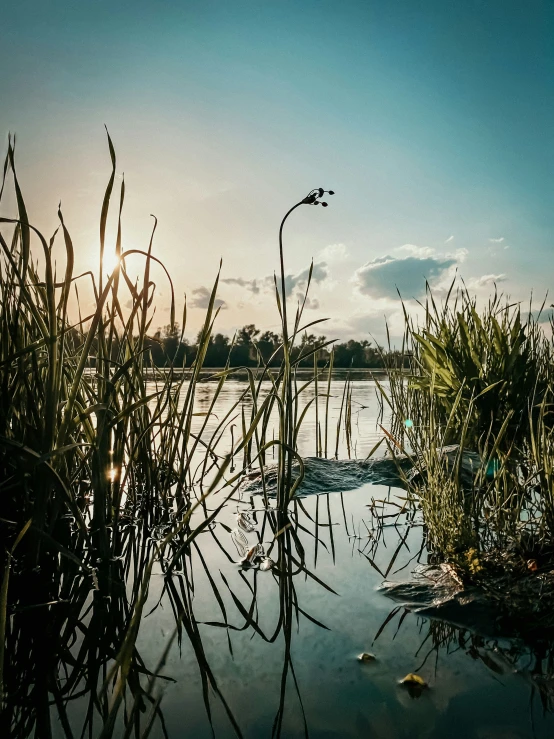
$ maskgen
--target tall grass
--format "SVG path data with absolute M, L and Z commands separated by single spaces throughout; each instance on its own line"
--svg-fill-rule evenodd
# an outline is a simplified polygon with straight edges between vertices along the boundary
M 213 408 L 230 369 L 223 370 L 212 403 L 203 421 L 196 418 L 195 400 L 202 364 L 218 312 L 215 308 L 216 278 L 204 319 L 197 356 L 187 378 L 172 365 L 149 380 L 145 371 L 155 291 L 151 268 L 160 262 L 154 254 L 155 221 L 146 249 L 124 250 L 122 218 L 125 190 L 124 180 L 116 197 L 116 152 L 107 136 L 112 168 L 102 203 L 99 225 L 100 265 L 97 273 L 74 273 L 74 245 L 59 208 L 57 230 L 49 240 L 30 222 L 15 166 L 15 141 L 9 141 L 0 197 L 13 186 L 17 213 L 1 218 L 0 249 L 0 524 L 3 542 L 0 608 L 0 690 L 7 700 L 18 691 L 37 708 L 34 719 L 40 736 L 51 735 L 48 704 L 50 688 L 59 699 L 69 686 L 61 687 L 50 666 L 52 633 L 62 634 L 62 644 L 76 639 L 84 622 L 87 635 L 79 657 L 88 664 L 75 668 L 71 687 L 85 680 L 94 697 L 93 685 L 108 678 L 106 663 L 115 658 L 119 673 L 114 698 L 90 706 L 90 712 L 100 711 L 106 722 L 103 736 L 112 732 L 121 696 L 131 676 L 139 614 L 154 560 L 162 560 L 170 541 L 184 551 L 217 514 L 203 516 L 191 529 L 190 515 L 198 505 L 205 506 L 205 494 L 225 485 L 228 455 L 216 452 L 217 443 L 240 404 L 240 398 L 214 431 L 207 431 Z M 115 197 L 117 214 L 116 265 L 110 274 L 105 273 L 107 220 Z M 79 300 L 79 283 L 89 281 L 95 300 L 91 314 L 83 316 Z M 267 401 L 245 427 L 234 454 L 248 445 Z M 130 256 L 143 259 L 143 274 L 136 284 L 129 276 L 126 265 Z M 27 615 L 40 607 L 49 617 L 32 626 Z M 176 323 L 172 280 L 165 269 L 170 291 L 170 322 Z M 236 486 L 229 483 L 218 499 L 216 513 Z M 165 536 L 153 548 L 152 535 L 162 527 Z M 60 277 L 56 249 L 61 240 L 63 269 Z M 11 728 L 23 737 L 28 727 Z M 186 304 L 181 325 L 186 326 Z
M 330 341 L 291 356 L 301 332 L 318 321 L 301 325 L 305 302 L 297 307 L 293 323 L 288 322 L 283 227 L 289 215 L 300 205 L 319 205 L 324 191 L 314 190 L 287 213 L 279 229 L 280 283 L 275 283 L 277 303 L 282 323 L 281 366 L 273 370 L 261 358 L 258 370 L 247 369 L 249 385 L 221 419 L 213 411 L 232 369 L 229 364 L 213 378 L 217 381 L 209 408 L 199 414 L 194 403 L 217 312 L 215 301 L 219 277 L 215 280 L 199 337 L 197 356 L 186 373 L 172 361 L 162 371 L 154 367 L 148 356 L 154 311 L 154 266 L 168 281 L 170 296 L 170 327 L 177 325 L 172 277 L 155 255 L 156 218 L 145 249 L 125 249 L 123 218 L 125 182 L 116 193 L 116 152 L 108 134 L 111 170 L 99 214 L 99 271 L 75 274 L 75 247 L 59 207 L 59 227 L 48 239 L 30 221 L 15 165 L 15 140 L 9 139 L 0 198 L 12 187 L 17 211 L 0 219 L 0 527 L 4 544 L 0 565 L 0 691 L 4 723 L 12 736 L 51 736 L 51 705 L 53 701 L 65 734 L 72 737 L 67 705 L 84 694 L 89 702 L 82 731 L 107 738 L 123 720 L 124 736 L 143 731 L 146 736 L 159 712 L 159 699 L 155 697 L 156 673 L 150 675 L 147 687 L 140 675 L 148 674 L 135 645 L 153 570 L 163 572 L 175 616 L 177 638 L 186 630 L 200 665 L 206 708 L 210 716 L 209 686 L 216 691 L 237 734 L 241 732 L 211 673 L 193 616 L 191 583 L 181 581 L 200 533 L 208 532 L 228 499 L 235 494 L 243 473 L 258 465 L 263 475 L 268 451 L 277 448 L 279 480 L 274 529 L 288 532 L 277 540 L 282 608 L 290 639 L 292 591 L 288 575 L 293 561 L 303 567 L 304 553 L 297 537 L 290 533 L 287 509 L 302 478 L 293 478 L 293 459 L 303 465 L 297 451 L 298 434 L 311 402 L 302 407 L 303 394 L 315 380 L 298 383 L 295 368 Z M 85 280 L 93 294 L 93 310 L 84 316 L 80 298 Z M 115 205 L 117 224 L 115 244 L 107 244 L 107 222 Z M 227 435 L 240 423 L 243 428 L 233 448 L 219 451 Z M 130 257 L 144 263 L 139 281 L 132 280 L 127 267 Z M 277 408 L 278 435 L 269 439 L 271 413 Z M 115 251 L 116 265 L 110 273 L 105 268 L 108 251 Z M 183 333 L 188 320 L 185 302 L 181 323 Z M 262 392 L 262 382 L 270 380 L 270 393 Z M 149 719 L 145 728 L 142 715 L 149 704 Z M 233 475 L 228 464 L 243 462 Z M 297 549 L 294 560 L 284 553 Z M 328 420 L 325 412 L 325 455 Z M 324 453 L 320 436 L 317 453 Z
M 429 291 L 422 326 L 418 326 L 406 315 L 405 351 L 411 366 L 407 380 L 391 366 L 389 391 L 380 388 L 393 413 L 392 448 L 410 454 L 417 472 L 406 482 L 422 508 L 430 548 L 440 557 L 457 560 L 471 569 L 472 555 L 515 548 L 525 557 L 554 545 L 552 509 L 554 498 L 552 467 L 554 456 L 553 342 L 532 318 L 524 322 L 519 305 L 509 304 L 496 294 L 481 311 L 465 289 L 449 296 L 443 305 L 438 307 Z M 448 445 L 456 446 L 447 453 Z

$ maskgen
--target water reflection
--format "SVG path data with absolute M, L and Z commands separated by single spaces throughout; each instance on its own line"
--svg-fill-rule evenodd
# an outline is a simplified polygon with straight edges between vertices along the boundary
M 282 513 L 261 496 L 223 490 L 209 497 L 155 565 L 140 619 L 137 643 L 125 656 L 126 688 L 118 694 L 121 672 L 111 673 L 115 657 L 121 653 L 141 596 L 141 582 L 152 556 L 173 523 L 164 505 L 154 509 L 147 526 L 125 517 L 110 531 L 113 560 L 100 566 L 69 520 L 55 540 L 66 542 L 66 550 L 46 542 L 41 572 L 13 571 L 16 607 L 11 612 L 4 679 L 7 698 L 1 736 L 106 737 L 326 737 L 550 737 L 553 729 L 553 648 L 549 639 L 493 640 L 445 623 L 421 618 L 376 592 L 383 580 L 408 579 L 415 566 L 428 560 L 417 515 L 404 509 L 405 491 L 380 485 L 365 485 L 357 490 L 297 499 Z M 372 447 L 377 408 L 367 384 L 358 389 L 369 408 L 360 411 L 358 450 Z M 431 685 L 415 699 L 398 681 L 412 671 Z M 245 553 L 259 544 L 265 556 L 245 567 L 233 531 L 243 531 Z M 245 389 L 238 383 L 215 411 L 221 419 L 227 403 Z M 314 454 L 309 430 L 300 441 L 302 454 Z M 361 664 L 356 655 L 372 651 L 377 659 Z M 267 556 L 275 563 L 269 570 L 259 568 Z M 340 435 L 340 449 L 345 453 L 347 441 Z
M 374 381 L 353 379 L 348 382 L 351 395 L 351 415 L 347 417 L 343 402 L 346 380 L 333 376 L 328 399 L 326 389 L 319 388 L 317 404 L 314 384 L 308 385 L 302 391 L 299 415 L 304 408 L 308 408 L 298 434 L 298 451 L 303 456 L 317 456 L 316 440 L 320 435 L 323 447 L 327 436 L 327 456 L 332 457 L 337 449 L 339 458 L 364 458 L 383 435 L 378 422 L 382 410 Z M 194 432 L 198 431 L 204 425 L 207 439 L 217 429 L 227 410 L 239 401 L 246 418 L 250 418 L 252 407 L 252 398 L 246 382 L 231 376 L 222 387 L 213 409 L 213 415 L 207 419 L 197 415 L 194 420 Z M 207 380 L 196 387 L 195 413 L 205 413 L 210 406 L 216 389 L 216 382 Z M 241 414 L 237 412 L 227 419 L 226 429 L 220 440 L 218 452 L 225 453 L 229 450 L 231 442 L 231 425 L 235 424 L 235 439 L 240 436 Z M 269 418 L 267 440 L 277 436 L 278 424 L 277 411 L 275 407 Z M 260 403 L 270 390 L 271 382 L 264 379 L 261 383 Z M 181 394 L 183 401 L 188 387 L 184 384 Z M 387 413 L 379 422 L 387 424 Z M 326 407 L 328 411 L 327 422 L 325 415 Z M 386 386 L 387 380 L 379 380 Z

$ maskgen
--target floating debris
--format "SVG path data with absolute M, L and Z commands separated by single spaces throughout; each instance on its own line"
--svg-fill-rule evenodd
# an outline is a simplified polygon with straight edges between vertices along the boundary
M 406 688 L 411 698 L 417 699 L 421 696 L 424 690 L 428 688 L 427 683 L 418 674 L 410 673 L 400 681 L 400 685 Z
M 442 567 L 425 566 L 417 567 L 410 581 L 400 582 L 384 582 L 380 591 L 412 612 L 424 617 L 443 622 L 486 638 L 507 638 L 534 639 L 538 628 L 542 634 L 554 634 L 554 570 L 548 570 L 548 560 L 541 561 L 540 557 L 525 559 L 519 551 L 507 551 L 500 553 L 494 551 L 490 553 L 481 552 L 479 560 L 480 568 L 476 578 L 466 570 L 464 588 Z
M 296 493 L 303 495 L 330 493 L 356 489 L 366 483 L 387 484 L 404 487 L 398 471 L 399 465 L 406 473 L 413 467 L 409 460 L 399 455 L 398 459 L 360 460 L 334 460 L 310 457 L 303 460 L 304 477 Z M 242 493 L 276 496 L 278 487 L 278 464 L 270 463 L 264 469 L 264 486 L 261 473 L 257 471 L 244 476 L 240 487 Z M 295 461 L 292 466 L 293 481 L 297 478 L 300 472 L 299 464 Z
M 458 586 L 462 588 L 464 587 L 463 582 L 455 566 L 450 563 L 440 563 L 440 569 L 455 582 Z
M 376 659 L 375 655 L 371 653 L 363 652 L 357 656 L 357 659 L 361 662 L 365 663 L 373 661 Z
M 417 459 L 414 467 L 414 459 L 403 454 L 396 454 L 394 458 L 390 456 L 380 458 L 361 460 L 353 459 L 341 460 L 307 457 L 303 459 L 303 479 L 297 490 L 297 495 L 322 494 L 332 492 L 343 492 L 356 489 L 367 483 L 406 488 L 406 476 L 410 482 L 423 482 L 426 467 L 424 458 Z M 476 452 L 460 449 L 459 444 L 440 447 L 439 454 L 447 470 L 459 469 L 460 485 L 467 491 L 473 491 L 475 479 L 482 465 L 481 457 Z M 261 471 L 254 471 L 244 475 L 240 484 L 241 493 L 264 495 L 273 497 L 277 496 L 279 467 L 277 463 L 270 463 L 264 467 L 263 482 Z M 300 465 L 295 461 L 292 466 L 293 481 L 297 479 L 300 473 Z
M 249 513 L 243 511 L 238 513 L 237 514 L 237 524 L 244 532 L 250 533 L 254 531 L 255 527 L 252 522 Z
M 264 557 L 265 554 L 264 549 L 260 544 L 256 544 L 250 549 L 241 561 L 242 566 L 251 566 L 255 565 L 257 560 Z
M 246 537 L 243 532 L 237 529 L 231 530 L 231 538 L 235 546 L 240 557 L 242 558 L 246 557 L 248 550 L 248 541 Z
M 260 563 L 259 569 L 262 571 L 268 571 L 272 569 L 275 565 L 275 563 L 271 558 L 267 557 Z
M 414 673 L 410 673 L 404 677 L 400 682 L 401 685 L 423 688 L 428 687 L 426 681 L 418 675 Z

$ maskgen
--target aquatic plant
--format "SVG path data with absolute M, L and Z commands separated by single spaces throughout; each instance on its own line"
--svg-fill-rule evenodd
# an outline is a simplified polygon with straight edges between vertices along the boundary
M 97 272 L 74 273 L 74 243 L 58 208 L 59 227 L 49 240 L 30 221 L 15 166 L 15 139 L 8 142 L 0 199 L 12 184 L 17 213 L 0 219 L 0 530 L 5 549 L 0 555 L 0 692 L 4 711 L 1 718 L 12 736 L 51 735 L 51 707 L 53 701 L 65 735 L 72 736 L 71 704 L 87 696 L 81 732 L 109 738 L 119 725 L 125 738 L 136 733 L 146 737 L 156 720 L 163 722 L 159 673 L 173 641 L 187 634 L 198 662 L 207 717 L 211 720 L 211 691 L 218 697 L 236 734 L 241 735 L 236 719 L 218 687 L 206 658 L 193 610 L 192 559 L 200 562 L 225 620 L 228 619 L 217 587 L 197 544 L 200 533 L 211 533 L 220 511 L 236 492 L 243 474 L 258 465 L 262 471 L 269 450 L 278 449 L 280 480 L 276 512 L 269 514 L 278 552 L 273 563 L 268 552 L 262 568 L 279 572 L 280 608 L 278 631 L 283 628 L 287 645 L 279 712 L 274 733 L 279 734 L 289 671 L 294 674 L 290 654 L 292 615 L 300 611 L 295 599 L 291 576 L 305 570 L 304 551 L 286 512 L 300 479 L 292 479 L 292 459 L 302 464 L 297 451 L 298 431 L 312 402 L 317 402 L 317 379 L 328 373 L 324 423 L 325 451 L 320 428 L 316 445 L 320 454 L 327 454 L 332 356 L 328 367 L 318 367 L 317 358 L 332 342 L 301 342 L 302 332 L 317 323 L 300 324 L 311 279 L 311 269 L 303 305 L 298 305 L 292 327 L 288 322 L 285 289 L 283 224 L 298 205 L 322 205 L 323 189 L 316 189 L 289 211 L 279 227 L 281 292 L 276 281 L 276 298 L 282 320 L 282 335 L 266 359 L 254 340 L 251 342 L 258 356 L 258 367 L 231 368 L 232 342 L 225 367 L 209 379 L 217 381 L 208 407 L 197 410 L 197 389 L 206 376 L 201 373 L 212 342 L 219 274 L 210 295 L 193 357 L 180 350 L 187 322 L 186 302 L 178 325 L 171 276 L 154 253 L 156 218 L 145 249 L 124 249 L 123 213 L 125 182 L 121 179 L 114 246 L 107 245 L 107 224 L 116 182 L 116 151 L 108 134 L 111 171 L 99 215 L 99 266 Z M 149 596 L 152 572 L 164 573 L 164 589 L 174 611 L 175 627 L 157 668 L 150 673 L 135 645 Z M 168 280 L 170 322 L 163 337 L 151 334 L 155 289 L 153 267 Z M 247 373 L 248 385 L 220 419 L 213 411 L 227 379 L 239 370 Z M 297 383 L 296 367 L 315 361 L 313 378 Z M 143 260 L 142 276 L 136 283 L 127 270 L 129 258 Z M 81 297 L 85 280 L 92 295 L 92 311 L 84 315 Z M 302 393 L 315 382 L 316 396 L 302 408 Z M 276 439 L 269 422 L 277 408 L 278 426 Z M 163 363 L 152 361 L 162 340 Z M 263 381 L 270 379 L 270 393 L 261 390 Z
M 292 466 L 295 456 L 301 461 L 296 452 L 296 440 L 299 426 L 303 416 L 298 417 L 298 402 L 299 394 L 303 388 L 299 391 L 294 374 L 297 365 L 331 343 L 323 341 L 314 347 L 308 348 L 293 360 L 292 355 L 295 340 L 302 332 L 326 319 L 319 319 L 300 326 L 312 277 L 313 261 L 310 267 L 303 302 L 298 305 L 292 330 L 288 326 L 286 279 L 284 260 L 283 229 L 290 215 L 301 205 L 321 205 L 327 208 L 327 202 L 320 200 L 325 194 L 334 195 L 332 190 L 326 191 L 318 187 L 289 209 L 281 221 L 279 232 L 280 282 L 280 292 L 275 278 L 276 300 L 281 319 L 283 357 L 279 405 L 280 424 L 279 435 L 279 467 L 278 504 L 284 508 L 291 499 L 299 480 L 293 485 Z M 306 414 L 308 405 L 306 405 L 301 413 Z
M 553 343 L 535 321 L 522 322 L 520 308 L 495 295 L 480 312 L 466 290 L 449 296 L 440 309 L 429 290 L 422 327 L 416 326 L 407 314 L 403 350 L 410 363 L 409 377 L 402 376 L 398 364 L 389 366 L 390 388 L 379 385 L 381 394 L 394 415 L 389 443 L 392 453 L 407 452 L 417 472 L 405 481 L 422 509 L 430 549 L 446 560 L 457 560 L 460 567 L 469 567 L 467 551 L 502 551 L 515 545 L 524 553 L 554 545 L 552 460 L 554 451 Z
M 418 364 L 418 371 L 411 382 L 420 389 L 429 388 L 432 380 L 435 400 L 445 419 L 450 412 L 460 392 L 456 417 L 452 419 L 450 430 L 453 439 L 460 430 L 459 420 L 471 410 L 468 444 L 476 447 L 482 434 L 497 435 L 506 418 L 510 416 L 508 433 L 512 441 L 519 430 L 525 436 L 530 405 L 540 403 L 551 381 L 549 346 L 542 331 L 535 321 L 523 322 L 519 304 L 502 303 L 502 297 L 495 293 L 483 310 L 478 312 L 475 298 L 464 289 L 456 293 L 452 302 L 448 298 L 440 309 L 429 290 L 424 324 L 421 329 L 411 326 L 410 335 L 414 342 L 413 362 Z
M 215 305 L 218 277 L 211 291 L 195 358 L 186 375 L 176 371 L 174 356 L 164 370 L 147 371 L 154 295 L 153 264 L 162 269 L 170 288 L 170 326 L 176 326 L 172 281 L 153 251 L 156 218 L 146 249 L 124 249 L 122 219 L 126 183 L 122 180 L 118 201 L 114 267 L 107 271 L 106 229 L 116 175 L 116 154 L 108 135 L 112 169 L 104 195 L 99 224 L 99 271 L 74 274 L 74 245 L 59 207 L 59 226 L 49 240 L 30 222 L 15 165 L 15 140 L 9 139 L 0 199 L 12 182 L 17 213 L 1 219 L 0 243 L 0 530 L 2 538 L 0 608 L 0 690 L 6 702 L 11 735 L 27 736 L 35 722 L 38 735 L 50 736 L 49 696 L 53 694 L 63 723 L 66 701 L 86 683 L 90 692 L 90 715 L 99 713 L 103 737 L 111 736 L 126 689 L 139 690 L 136 675 L 141 666 L 134 644 L 153 566 L 165 557 L 170 543 L 183 552 L 207 528 L 236 486 L 225 484 L 229 455 L 218 453 L 218 443 L 239 409 L 243 397 L 208 431 L 214 405 L 230 370 L 221 371 L 211 404 L 198 420 L 194 399 L 217 311 Z M 75 666 L 68 655 L 70 679 L 63 679 L 55 667 L 59 653 L 80 640 L 79 633 L 86 633 Z M 236 446 L 235 455 L 248 445 L 267 403 L 262 401 L 252 424 L 246 424 Z M 85 279 L 93 295 L 93 311 L 83 316 L 78 289 Z M 194 510 L 205 510 L 206 495 L 225 487 L 213 512 L 191 520 Z M 126 271 L 129 257 L 143 259 L 142 279 L 135 283 Z M 63 245 L 61 277 L 55 250 L 60 237 Z M 185 304 L 181 323 L 184 332 L 187 314 Z M 48 617 L 33 619 L 37 608 Z M 104 682 L 101 700 L 96 696 Z

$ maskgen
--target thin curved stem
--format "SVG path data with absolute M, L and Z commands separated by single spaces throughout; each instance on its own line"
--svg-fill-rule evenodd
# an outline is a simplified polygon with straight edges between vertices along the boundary
M 283 340 L 283 375 L 281 395 L 281 407 L 280 438 L 282 443 L 279 448 L 279 480 L 277 496 L 278 507 L 283 509 L 287 506 L 292 483 L 292 455 L 288 449 L 294 442 L 292 407 L 291 367 L 289 352 L 289 342 L 286 303 L 286 294 L 283 241 L 283 229 L 286 221 L 292 212 L 304 202 L 304 199 L 293 206 L 286 214 L 282 220 L 279 231 L 279 243 L 281 275 L 282 320 Z
M 283 322 L 283 343 L 288 345 L 288 329 L 287 320 L 286 303 L 285 280 L 284 261 L 283 238 L 282 239 L 284 225 L 291 213 L 298 207 L 303 204 L 304 201 L 300 201 L 292 207 L 286 214 L 282 220 L 279 231 L 279 246 L 280 256 L 281 278 L 281 288 L 282 292 L 281 296 L 282 300 Z

